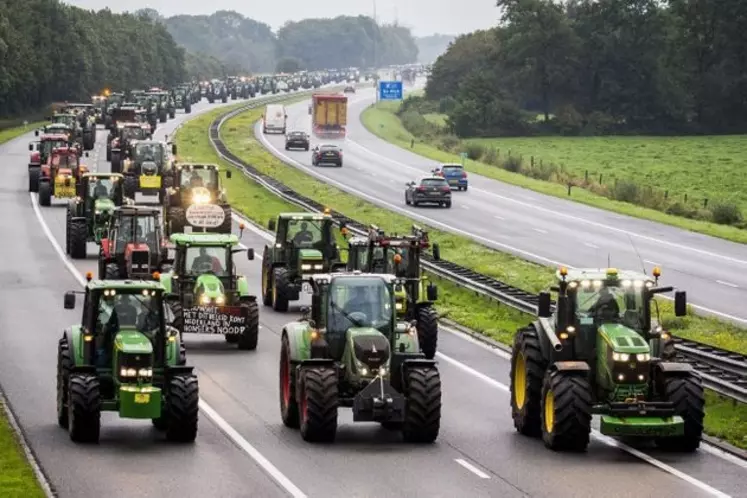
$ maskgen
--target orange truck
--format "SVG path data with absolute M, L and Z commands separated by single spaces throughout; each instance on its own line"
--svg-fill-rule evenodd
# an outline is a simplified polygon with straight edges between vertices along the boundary
M 312 99 L 311 113 L 312 119 L 312 130 L 314 135 L 319 138 L 345 138 L 346 134 L 347 116 L 347 105 L 348 101 L 347 96 L 338 94 L 313 94 Z

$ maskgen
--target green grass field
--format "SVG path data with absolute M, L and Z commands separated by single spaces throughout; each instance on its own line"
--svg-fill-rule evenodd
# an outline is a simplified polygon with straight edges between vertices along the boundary
M 12 128 L 0 129 L 0 144 L 4 143 L 26 133 L 31 131 L 44 125 L 48 123 L 47 121 L 42 121 L 40 122 L 31 123 L 24 127 L 23 126 Z
M 740 148 L 747 146 L 747 136 L 720 137 L 553 137 L 486 139 L 471 140 L 500 150 L 501 157 L 506 157 L 510 149 L 512 156 L 522 156 L 526 162 L 534 155 L 536 164 L 540 161 L 555 164 L 583 179 L 588 169 L 590 180 L 597 181 L 603 173 L 603 183 L 615 184 L 610 175 L 614 174 L 620 179 L 633 179 L 640 185 L 649 185 L 661 191 L 668 190 L 670 200 L 683 200 L 686 193 L 691 206 L 707 198 L 710 205 L 720 202 L 734 202 L 747 215 L 747 157 L 742 157 Z M 612 211 L 742 243 L 747 243 L 747 231 L 736 227 L 671 215 L 661 211 L 611 199 L 580 188 L 574 188 L 569 198 L 566 185 L 535 179 L 478 161 L 466 160 L 466 167 L 468 171 L 535 191 Z M 425 143 L 408 132 L 395 114 L 399 103 L 384 102 L 364 111 L 361 120 L 369 131 L 389 142 L 439 162 L 461 162 L 458 155 L 442 151 L 433 144 Z M 443 120 L 443 115 L 429 114 L 425 118 L 435 123 Z M 415 137 L 415 147 L 410 150 L 410 143 Z

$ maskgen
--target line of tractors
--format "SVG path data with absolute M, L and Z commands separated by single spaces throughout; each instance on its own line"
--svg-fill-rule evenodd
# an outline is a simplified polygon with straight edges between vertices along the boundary
M 76 442 L 98 441 L 101 410 L 115 411 L 122 417 L 148 419 L 172 441 L 192 441 L 196 438 L 199 389 L 193 367 L 188 366 L 184 334 L 221 335 L 240 350 L 256 350 L 259 337 L 259 303 L 246 278 L 238 270 L 234 255 L 242 253 L 254 261 L 254 249 L 239 244 L 245 226 L 232 234 L 232 214 L 221 179 L 232 175 L 213 164 L 180 163 L 175 143 L 153 141 L 147 122 L 122 107 L 112 114 L 110 143 L 112 173 L 91 172 L 82 164 L 75 134 L 44 133 L 29 165 L 30 191 L 39 191 L 39 203 L 46 207 L 52 197 L 68 200 L 65 248 L 71 259 L 86 259 L 90 243 L 97 245 L 98 279 L 89 273 L 84 291 L 65 293 L 64 308 L 75 308 L 77 294 L 84 295 L 82 321 L 66 330 L 58 345 L 57 394 L 58 421 Z M 378 422 L 387 430 L 400 432 L 406 441 L 428 443 L 438 439 L 442 398 L 440 373 L 436 360 L 438 345 L 437 287 L 423 272 L 422 260 L 428 250 L 437 262 L 441 251 L 422 228 L 413 226 L 410 234 L 388 234 L 373 225 L 365 234 L 353 235 L 328 212 L 282 213 L 267 224 L 275 239 L 261 253 L 261 304 L 279 313 L 288 312 L 291 303 L 309 297 L 311 304 L 281 330 L 278 372 L 280 416 L 285 426 L 299 429 L 304 440 L 323 443 L 336 439 L 339 408 L 351 408 L 354 421 Z M 599 430 L 604 435 L 647 440 L 672 451 L 695 451 L 701 442 L 705 402 L 701 379 L 691 366 L 676 359 L 671 338 L 663 327 L 655 296 L 675 289 L 659 286 L 660 269 L 651 275 L 614 269 L 558 269 L 555 287 L 538 295 L 537 318 L 515 334 L 510 369 L 511 413 L 517 432 L 542 438 L 548 448 L 567 451 L 585 451 L 592 433 L 592 415 L 601 415 Z M 678 318 L 687 314 L 685 291 L 674 292 L 674 312 Z

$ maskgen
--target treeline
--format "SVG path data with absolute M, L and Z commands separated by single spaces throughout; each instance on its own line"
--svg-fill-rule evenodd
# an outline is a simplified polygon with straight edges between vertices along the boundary
M 101 92 L 104 88 L 126 89 L 179 83 L 185 78 L 185 54 L 162 25 L 144 17 L 127 14 L 115 14 L 108 10 L 94 12 L 66 5 L 57 0 L 0 0 L 0 116 L 14 115 L 39 108 L 53 101 L 72 100 L 90 100 L 90 96 Z
M 500 27 L 459 37 L 435 63 L 425 93 L 432 106 L 449 115 L 449 127 L 459 136 L 511 136 L 547 133 L 578 135 L 641 133 L 653 134 L 744 133 L 747 129 L 747 35 L 742 20 L 747 19 L 747 3 L 743 0 L 572 0 L 560 3 L 549 0 L 498 0 L 503 15 Z

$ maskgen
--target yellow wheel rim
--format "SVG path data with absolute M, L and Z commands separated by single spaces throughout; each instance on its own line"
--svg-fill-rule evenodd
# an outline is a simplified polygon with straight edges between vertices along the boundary
M 526 400 L 526 362 L 523 353 L 518 353 L 515 364 L 514 379 L 514 399 L 516 407 L 519 409 L 523 408 Z
M 552 391 L 548 391 L 545 396 L 544 410 L 545 420 L 545 428 L 547 433 L 552 433 L 554 425 L 554 395 Z

